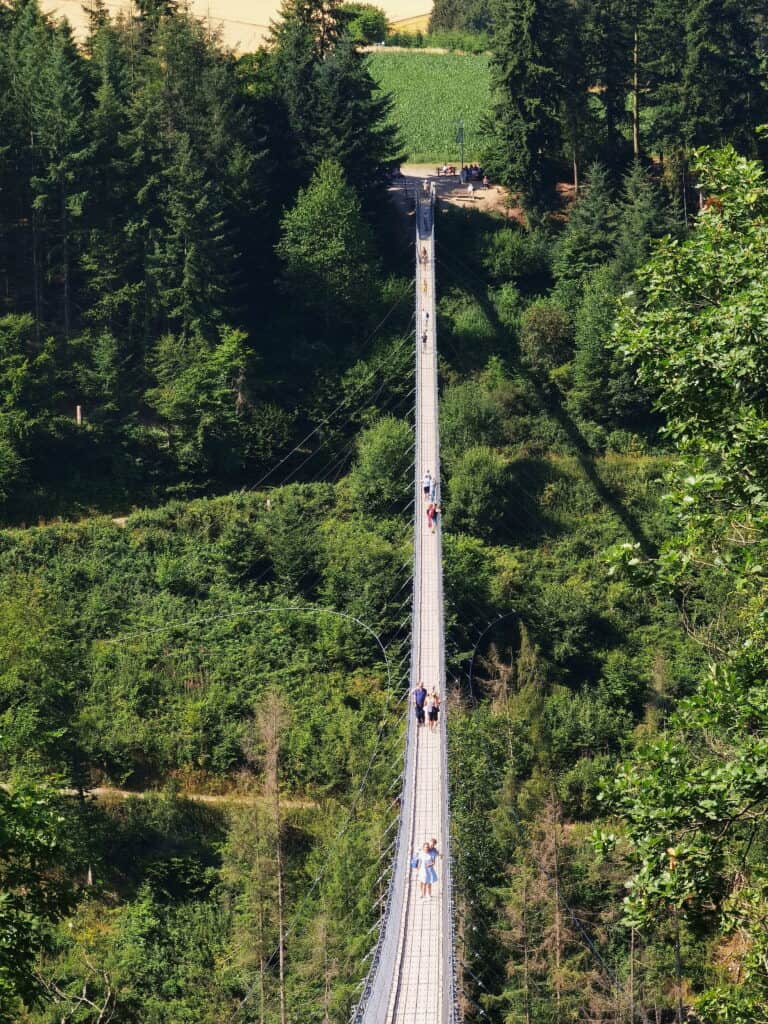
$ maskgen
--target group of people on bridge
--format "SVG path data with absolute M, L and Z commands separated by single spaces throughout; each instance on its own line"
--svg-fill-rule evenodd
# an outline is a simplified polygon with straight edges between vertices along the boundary
M 427 526 L 431 533 L 435 533 L 439 515 L 441 514 L 441 506 L 437 500 L 438 481 L 432 475 L 428 468 L 423 476 L 423 492 L 425 497 Z

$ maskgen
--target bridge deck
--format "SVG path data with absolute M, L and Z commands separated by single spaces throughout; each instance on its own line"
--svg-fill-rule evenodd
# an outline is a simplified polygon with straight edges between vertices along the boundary
M 416 251 L 416 355 L 417 367 L 415 488 L 414 587 L 411 687 L 421 681 L 429 691 L 435 686 L 442 700 L 438 728 L 431 733 L 427 725 L 417 727 L 414 712 L 410 709 L 399 839 L 388 912 L 374 967 L 356 1019 L 364 1024 L 448 1024 L 453 1018 L 453 993 L 448 816 L 441 535 L 439 524 L 434 534 L 427 526 L 422 480 L 427 469 L 439 481 L 440 468 L 439 451 L 433 210 L 431 201 L 422 197 L 417 208 Z M 410 857 L 433 837 L 442 856 L 436 863 L 438 877 L 431 899 L 420 895 L 416 872 L 410 870 Z

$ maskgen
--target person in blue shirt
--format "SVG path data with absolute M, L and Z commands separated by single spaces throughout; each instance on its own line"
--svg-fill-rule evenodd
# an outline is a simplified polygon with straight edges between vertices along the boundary
M 422 682 L 419 682 L 418 686 L 412 691 L 413 701 L 415 709 L 417 722 L 418 726 L 423 726 L 425 719 L 425 711 L 424 707 L 427 696 L 427 691 Z

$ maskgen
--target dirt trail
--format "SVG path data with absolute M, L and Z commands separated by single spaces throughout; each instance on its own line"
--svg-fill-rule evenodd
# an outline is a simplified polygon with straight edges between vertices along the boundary
M 266 797 L 259 793 L 250 793 L 234 792 L 222 794 L 211 794 L 191 793 L 180 791 L 177 796 L 184 799 L 207 804 L 257 805 L 266 802 Z M 131 798 L 142 799 L 152 796 L 160 795 L 161 790 L 132 791 L 113 787 L 100 786 L 87 789 L 85 796 L 100 800 L 126 800 Z M 318 807 L 318 802 L 310 799 L 290 798 L 281 796 L 281 804 L 287 807 L 304 808 Z M 61 792 L 68 796 L 78 796 L 77 789 L 66 789 Z

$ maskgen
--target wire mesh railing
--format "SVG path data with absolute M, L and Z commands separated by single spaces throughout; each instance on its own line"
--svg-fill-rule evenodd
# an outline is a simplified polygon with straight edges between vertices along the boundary
M 393 849 L 392 868 L 380 919 L 378 936 L 358 1004 L 352 1014 L 353 1024 L 387 1024 L 396 1017 L 406 924 L 409 920 L 411 849 L 415 826 L 418 744 L 415 721 L 409 716 L 406 729 L 399 826 Z M 454 947 L 454 908 L 450 846 L 450 810 L 448 781 L 446 684 L 441 527 L 437 526 L 437 607 L 431 613 L 439 619 L 439 687 L 443 711 L 439 718 L 440 746 L 440 801 L 443 839 L 443 854 L 440 915 L 441 983 L 436 999 L 440 1006 L 427 1007 L 429 1020 L 445 1024 L 457 1024 L 459 1018 Z M 416 380 L 417 397 L 423 395 L 425 386 L 434 389 L 431 405 L 435 411 L 430 453 L 438 488 L 440 477 L 437 413 L 437 364 L 436 343 L 426 352 L 427 328 L 436 338 L 434 305 L 435 285 L 434 234 L 435 188 L 427 185 L 416 201 Z M 424 446 L 422 417 L 417 414 L 415 428 L 414 523 L 413 580 L 410 688 L 414 688 L 422 677 L 421 639 L 422 609 L 422 537 L 424 528 L 421 494 Z M 428 380 L 423 372 L 428 364 Z

